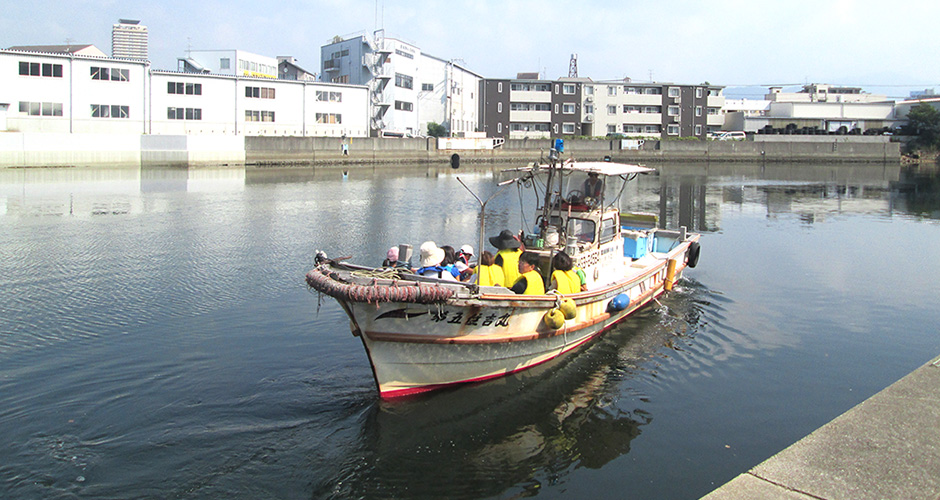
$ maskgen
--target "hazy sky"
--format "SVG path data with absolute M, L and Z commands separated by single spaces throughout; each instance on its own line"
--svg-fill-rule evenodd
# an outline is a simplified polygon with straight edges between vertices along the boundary
M 383 26 L 387 35 L 409 41 L 435 57 L 462 60 L 466 67 L 486 77 L 514 77 L 518 71 L 541 71 L 546 79 L 567 76 L 571 54 L 577 54 L 579 74 L 597 80 L 630 77 L 637 81 L 664 81 L 691 84 L 706 82 L 727 86 L 820 83 L 861 86 L 867 90 L 904 98 L 911 88 L 940 87 L 940 38 L 936 33 L 940 12 L 940 1 L 813 0 L 609 1 L 484 0 L 464 1 L 408 0 L 289 0 L 277 2 L 236 0 L 122 0 L 68 1 L 35 0 L 8 2 L 0 19 L 0 46 L 74 43 L 92 43 L 110 55 L 110 27 L 120 18 L 138 19 L 149 28 L 151 59 L 155 68 L 173 70 L 186 49 L 239 49 L 268 56 L 291 55 L 308 71 L 319 72 L 319 48 L 336 35 L 370 33 Z

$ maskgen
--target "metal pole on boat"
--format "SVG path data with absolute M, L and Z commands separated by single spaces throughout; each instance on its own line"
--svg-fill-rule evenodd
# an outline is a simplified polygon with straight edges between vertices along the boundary
M 484 245 L 485 229 L 485 207 L 487 203 L 500 193 L 510 184 L 516 181 L 517 179 L 508 180 L 497 184 L 501 188 L 494 193 L 484 201 L 478 196 L 458 177 L 456 177 L 457 181 L 481 204 L 480 218 L 480 226 L 479 245 L 477 249 L 478 261 L 482 254 Z

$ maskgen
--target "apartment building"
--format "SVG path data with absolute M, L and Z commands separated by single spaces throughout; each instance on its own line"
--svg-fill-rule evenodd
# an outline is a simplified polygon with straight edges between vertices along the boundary
M 584 106 L 589 103 L 583 97 L 586 88 L 591 88 L 590 79 L 566 78 L 552 81 L 539 79 L 537 73 L 519 73 L 516 79 L 485 79 L 480 82 L 480 105 L 481 127 L 487 136 L 514 139 L 561 137 L 571 137 L 585 135 L 585 123 L 583 119 Z
M 598 81 L 589 92 L 593 97 L 593 118 L 585 117 L 585 121 L 592 124 L 590 135 L 597 136 L 619 135 L 667 139 L 682 137 L 696 137 L 704 139 L 709 132 L 721 130 L 723 123 L 722 108 L 724 104 L 723 87 L 708 85 L 692 85 L 652 82 L 646 83 L 626 81 Z
M 516 79 L 486 79 L 481 83 L 483 130 L 490 136 L 515 139 L 584 136 L 600 137 L 618 135 L 657 138 L 682 137 L 705 137 L 708 132 L 720 130 L 724 122 L 721 111 L 723 104 L 722 87 L 707 85 L 686 85 L 655 83 L 635 83 L 628 81 L 594 81 L 588 78 L 561 78 L 557 80 L 539 80 L 535 74 L 519 74 Z
M 363 86 L 214 74 L 153 70 L 146 61 L 20 50 L 0 50 L 0 88 L 5 89 L 0 99 L 1 130 L 25 132 L 260 135 L 363 137 L 369 134 L 369 89 Z
M 361 34 L 350 38 L 335 37 L 332 42 L 321 47 L 321 81 L 344 84 L 366 85 L 370 90 L 370 124 L 373 135 L 394 136 L 423 135 L 427 133 L 427 123 L 434 122 L 443 125 L 451 135 L 460 136 L 477 130 L 478 88 L 482 77 L 455 61 L 442 59 L 425 53 L 416 45 L 399 39 L 388 37 L 380 30 L 372 40 Z

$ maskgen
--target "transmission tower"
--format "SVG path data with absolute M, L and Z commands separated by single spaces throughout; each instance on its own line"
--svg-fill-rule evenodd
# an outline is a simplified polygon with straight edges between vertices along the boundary
M 577 58 L 577 54 L 572 54 L 571 57 L 569 67 L 569 72 L 568 76 L 572 78 L 578 78 Z

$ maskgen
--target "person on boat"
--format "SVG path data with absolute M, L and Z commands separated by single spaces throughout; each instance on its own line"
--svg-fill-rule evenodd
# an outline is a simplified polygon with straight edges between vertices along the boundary
M 503 230 L 498 236 L 489 238 L 490 243 L 498 250 L 495 260 L 495 264 L 501 266 L 504 276 L 506 285 L 513 284 L 520 274 L 518 270 L 518 264 L 520 256 L 523 253 L 521 249 L 521 241 L 517 238 L 508 230 Z
M 398 263 L 399 255 L 399 250 L 398 246 L 393 246 L 387 251 L 387 255 L 386 259 L 382 262 L 382 267 L 399 267 L 399 261 Z
M 518 265 L 519 278 L 515 282 L 511 289 L 515 294 L 534 295 L 545 295 L 544 281 L 538 270 L 539 262 L 539 256 L 535 252 L 522 252 L 519 258 Z
M 426 241 L 420 247 L 420 263 L 421 267 L 414 272 L 417 274 L 423 276 L 436 278 L 453 281 L 457 281 L 457 277 L 452 271 L 453 267 L 448 268 L 441 265 L 445 257 L 445 251 L 437 246 L 433 241 Z
M 457 251 L 456 256 L 455 264 L 454 264 L 460 273 L 460 281 L 466 281 L 472 275 L 472 271 L 470 267 L 470 262 L 474 253 L 471 245 L 465 244 Z
M 604 181 L 600 179 L 598 173 L 594 172 L 588 172 L 588 178 L 584 181 L 583 192 L 585 199 L 590 198 L 594 200 L 599 200 L 603 191 Z
M 501 266 L 495 264 L 495 258 L 491 252 L 487 251 L 483 251 L 479 264 L 475 269 L 470 271 L 475 272 L 476 281 L 479 286 L 507 286 Z
M 588 288 L 587 285 L 586 275 L 582 268 L 577 266 L 573 266 L 572 271 L 576 274 L 579 279 L 580 285 L 580 291 L 587 291 Z
M 573 270 L 573 263 L 571 258 L 564 252 L 559 252 L 553 257 L 552 264 L 554 269 L 551 278 L 550 290 L 556 290 L 561 294 L 569 294 L 581 292 L 581 281 L 578 275 Z

